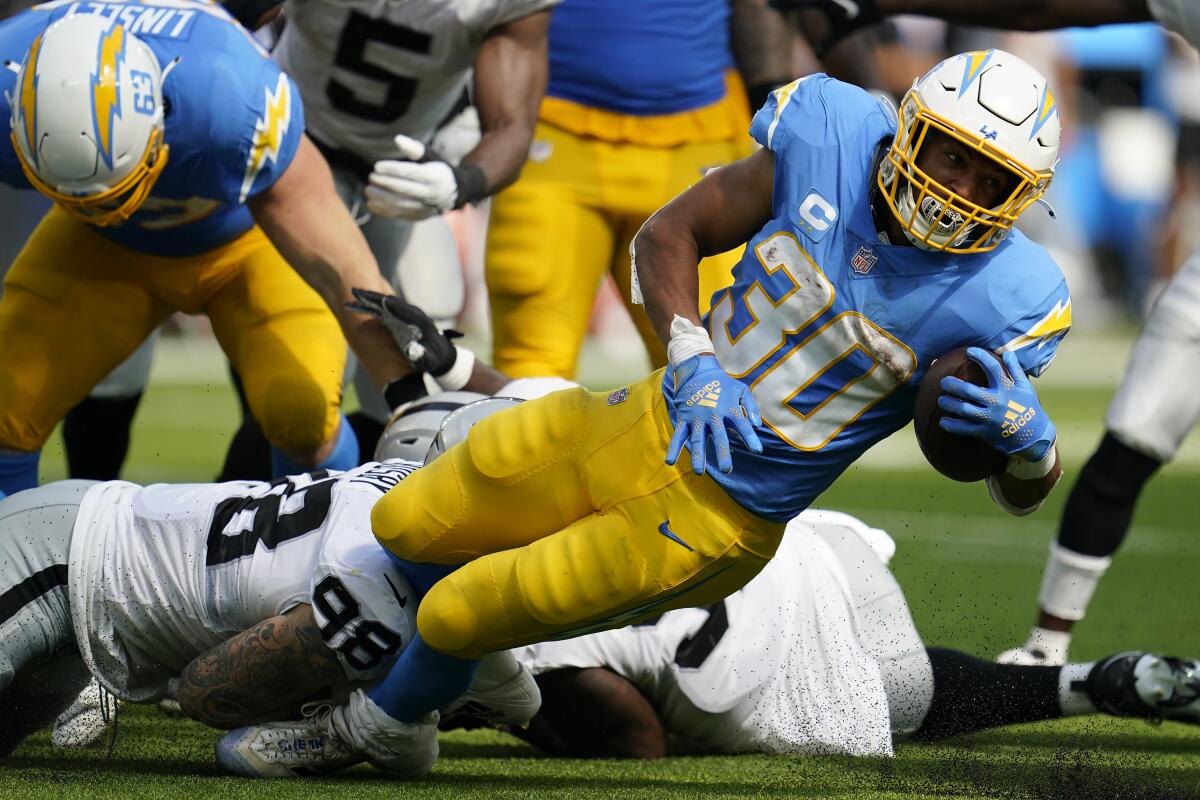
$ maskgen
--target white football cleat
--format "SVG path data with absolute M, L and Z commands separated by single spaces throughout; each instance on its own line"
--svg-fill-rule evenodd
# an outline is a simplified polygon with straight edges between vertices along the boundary
M 363 761 L 365 756 L 356 752 L 331 729 L 330 720 L 334 707 L 331 703 L 310 703 L 303 707 L 304 719 L 297 721 L 253 725 L 233 730 L 221 737 L 216 746 L 216 759 L 219 766 L 227 772 L 241 776 L 271 778 L 313 776 L 335 771 Z
M 468 691 L 444 709 L 441 715 L 444 719 L 459 715 L 476 719 L 492 725 L 527 725 L 540 708 L 541 700 L 540 691 L 530 670 L 519 662 L 510 651 L 499 651 L 483 657 Z
M 363 689 L 356 689 L 345 703 L 335 708 L 330 718 L 330 726 L 342 740 L 351 744 L 356 751 L 362 754 L 376 767 L 402 776 L 419 776 L 428 773 L 438 758 L 437 726 L 439 719 L 438 711 L 430 712 L 418 723 L 402 722 L 391 717 L 369 698 Z
M 437 730 L 438 715 L 434 711 L 419 723 L 406 723 L 391 718 L 370 699 L 362 689 L 353 691 L 345 704 L 335 706 L 328 702 L 305 704 L 304 720 L 248 726 L 229 732 L 217 742 L 216 761 L 226 771 L 238 775 L 269 778 L 315 776 L 342 769 L 365 760 L 378 768 L 404 776 L 422 776 L 430 770 L 438 755 Z
M 1005 651 L 997 656 L 996 662 L 1002 664 L 1025 666 L 1063 666 L 1066 662 L 1071 633 L 1051 631 L 1035 626 L 1025 644 Z
M 56 720 L 51 735 L 52 744 L 57 747 L 70 748 L 82 748 L 94 745 L 109 732 L 115 722 L 118 700 L 103 688 L 93 678 L 71 704 Z

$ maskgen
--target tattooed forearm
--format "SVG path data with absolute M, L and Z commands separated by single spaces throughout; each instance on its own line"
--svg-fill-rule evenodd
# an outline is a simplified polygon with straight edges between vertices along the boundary
M 271 719 L 295 716 L 299 705 L 318 691 L 327 691 L 334 683 L 345 679 L 345 674 L 334 653 L 323 642 L 309 605 L 299 605 L 283 614 L 263 621 L 195 658 L 184 670 L 179 680 L 178 699 L 185 714 L 213 727 L 230 728 Z

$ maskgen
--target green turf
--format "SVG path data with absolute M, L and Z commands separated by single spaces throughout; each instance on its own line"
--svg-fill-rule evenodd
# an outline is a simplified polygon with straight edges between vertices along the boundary
M 169 720 L 148 709 L 125 709 L 113 758 L 96 751 L 66 755 L 50 748 L 44 734 L 31 739 L 0 771 L 0 798 L 49 797 L 310 798 L 330 796 L 408 798 L 690 798 L 694 797 L 907 798 L 1155 798 L 1200 797 L 1200 730 L 1168 724 L 1156 728 L 1136 721 L 1087 718 L 1024 726 L 961 739 L 939 746 L 903 745 L 894 760 L 772 757 L 672 758 L 656 763 L 548 761 L 514 740 L 490 731 L 444 735 L 442 759 L 429 779 L 399 784 L 365 768 L 325 781 L 256 783 L 219 776 L 212 765 L 213 733 L 197 725 Z M 847 510 L 891 532 L 899 545 L 894 565 L 926 642 L 989 657 L 1023 638 L 1032 620 L 1041 567 L 1068 486 L 1060 487 L 1043 511 L 1018 521 L 995 509 L 980 486 L 953 484 L 916 462 L 903 469 L 852 468 L 821 500 L 820 505 Z M 1200 560 L 1200 494 L 1195 467 L 1176 463 L 1154 481 L 1142 501 L 1135 531 L 1102 586 L 1074 642 L 1073 655 L 1085 660 L 1135 646 L 1200 656 L 1193 577 Z M 210 385 L 156 384 L 139 415 L 127 477 L 137 481 L 204 480 L 215 474 L 237 416 L 235 401 L 223 382 Z M 1047 387 L 1042 394 L 1062 433 L 1072 474 L 1095 442 L 1108 390 Z M 58 440 L 45 451 L 43 478 L 63 476 Z

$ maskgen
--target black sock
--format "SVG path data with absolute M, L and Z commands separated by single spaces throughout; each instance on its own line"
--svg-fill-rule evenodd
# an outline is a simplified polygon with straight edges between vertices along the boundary
M 1090 556 L 1109 557 L 1116 551 L 1128 531 L 1136 503 L 1143 486 L 1158 468 L 1161 463 L 1122 444 L 1110 433 L 1106 433 L 1100 445 L 1084 466 L 1066 501 L 1057 542 L 1071 551 Z
M 217 478 L 218 482 L 238 480 L 249 480 L 270 481 L 272 477 L 272 463 L 270 445 L 250 411 L 240 377 L 236 371 L 231 368 L 230 373 L 242 413 L 242 423 L 230 443 L 221 472 Z
M 246 415 L 230 443 L 221 472 L 217 478 L 217 482 L 240 480 L 272 481 L 272 463 L 270 446 L 261 429 L 252 416 Z
M 131 424 L 143 394 L 139 392 L 133 396 L 113 398 L 87 397 L 68 412 L 63 421 L 63 436 L 69 475 L 73 479 L 114 480 L 118 478 L 129 448 Z
M 374 459 L 376 446 L 385 429 L 385 425 L 367 416 L 360 410 L 347 415 L 347 419 L 358 441 L 360 457 L 360 463 Z
M 1062 717 L 1059 702 L 1059 667 L 1047 667 L 1004 665 L 982 660 L 957 651 L 931 647 L 927 652 L 931 662 L 934 680 L 934 692 L 930 708 L 921 726 L 913 735 L 913 740 L 926 741 L 1012 724 Z

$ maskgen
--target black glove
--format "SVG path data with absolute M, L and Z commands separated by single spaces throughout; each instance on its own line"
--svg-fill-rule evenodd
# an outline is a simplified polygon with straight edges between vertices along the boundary
M 356 301 L 348 304 L 346 308 L 375 316 L 381 320 L 406 359 L 417 369 L 437 377 L 445 374 L 454 366 L 458 353 L 451 340 L 463 336 L 460 332 L 450 329 L 443 331 L 418 307 L 395 296 L 353 287 L 352 293 Z
M 836 43 L 857 30 L 871 25 L 882 19 L 874 0 L 769 0 L 771 6 L 784 11 L 811 8 L 821 11 L 828 24 L 828 31 L 822 39 L 814 44 L 818 56 L 822 56 Z

